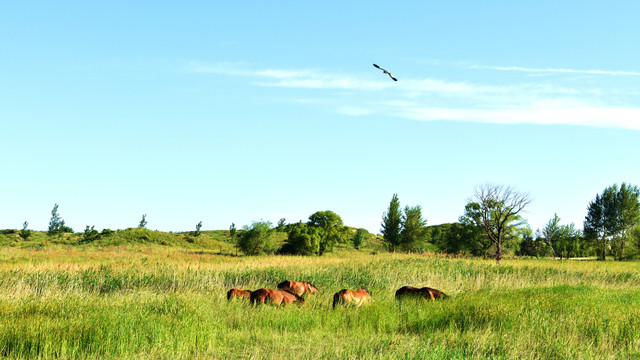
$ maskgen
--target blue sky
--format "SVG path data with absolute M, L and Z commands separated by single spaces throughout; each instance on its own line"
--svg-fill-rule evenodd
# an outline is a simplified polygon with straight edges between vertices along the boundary
M 328 1 L 312 5 L 294 1 L 221 3 L 203 2 L 25 2 L 0 3 L 0 109 L 2 169 L 0 228 L 20 228 L 26 219 L 32 229 L 45 230 L 55 203 L 66 223 L 79 232 L 87 225 L 115 229 L 137 226 L 143 214 L 147 214 L 148 228 L 169 231 L 189 231 L 201 220 L 205 229 L 225 229 L 261 220 L 296 222 L 321 209 L 337 212 L 347 224 L 379 233 L 381 218 L 395 192 L 403 205 L 421 205 L 429 225 L 456 221 L 477 184 L 505 184 L 530 195 L 534 201 L 524 214 L 535 231 L 557 213 L 564 223 L 582 224 L 589 201 L 609 185 L 624 182 L 640 185 L 640 49 L 637 45 L 639 1 L 567 1 L 349 2 Z M 392 72 L 398 83 L 373 67 L 373 62 Z

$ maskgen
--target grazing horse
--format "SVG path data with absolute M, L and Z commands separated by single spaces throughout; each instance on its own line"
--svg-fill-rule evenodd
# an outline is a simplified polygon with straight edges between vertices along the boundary
M 348 304 L 352 304 L 359 307 L 366 302 L 371 299 L 371 295 L 367 288 L 362 287 L 358 290 L 353 290 L 345 289 L 341 290 L 334 295 L 333 306 L 334 310 L 336 307 L 336 305 L 341 304 L 345 305 Z
M 262 288 L 252 292 L 250 297 L 251 303 L 255 305 L 260 304 L 269 303 L 275 305 L 281 305 L 285 306 L 294 303 L 300 305 L 304 304 L 304 298 L 281 290 L 275 290 Z
M 237 298 L 240 299 L 250 299 L 251 293 L 252 292 L 248 290 L 244 290 L 233 288 L 227 292 L 227 299 L 230 300 Z
M 439 290 L 427 287 L 419 288 L 408 286 L 404 286 L 397 290 L 395 295 L 396 299 L 409 298 L 421 298 L 434 300 L 439 299 L 445 299 L 449 297 Z
M 299 282 L 297 281 L 286 280 L 277 285 L 277 289 L 285 291 L 298 296 L 302 296 L 306 293 L 314 294 L 318 292 L 318 289 L 314 285 L 307 281 L 301 281 Z

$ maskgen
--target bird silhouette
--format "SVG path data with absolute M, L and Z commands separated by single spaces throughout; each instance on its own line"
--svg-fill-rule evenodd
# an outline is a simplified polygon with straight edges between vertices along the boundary
M 376 64 L 373 64 L 373 66 L 383 71 L 384 73 L 389 75 L 394 81 L 398 81 L 390 72 L 382 68 Z

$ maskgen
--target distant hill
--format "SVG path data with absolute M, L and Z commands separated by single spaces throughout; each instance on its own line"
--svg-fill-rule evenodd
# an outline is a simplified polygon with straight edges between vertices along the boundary
M 232 254 L 237 252 L 236 247 L 231 238 L 229 230 L 204 230 L 197 236 L 192 232 L 164 232 L 142 228 L 130 228 L 122 230 L 104 230 L 100 233 L 96 233 L 90 241 L 85 240 L 84 232 L 66 233 L 50 238 L 45 231 L 32 231 L 30 237 L 24 241 L 19 234 L 19 230 L 12 229 L 0 230 L 0 246 L 7 247 L 30 249 L 39 249 L 51 246 L 98 247 L 121 246 L 160 246 L 212 251 L 217 253 Z M 382 237 L 365 232 L 365 240 L 359 251 L 378 251 L 383 250 Z M 273 235 L 280 247 L 287 240 L 287 232 L 275 231 Z M 356 251 L 350 242 L 336 245 L 335 252 Z M 348 231 L 352 234 L 356 234 L 357 228 L 348 227 Z M 243 230 L 238 230 L 236 238 L 242 234 Z

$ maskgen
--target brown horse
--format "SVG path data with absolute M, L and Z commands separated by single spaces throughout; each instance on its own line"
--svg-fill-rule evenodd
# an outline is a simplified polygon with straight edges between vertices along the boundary
M 248 290 L 244 290 L 233 288 L 227 292 L 227 299 L 230 300 L 237 298 L 240 299 L 250 299 L 251 293 L 252 292 Z
M 314 285 L 307 281 L 301 281 L 299 282 L 297 281 L 286 280 L 277 285 L 277 289 L 285 291 L 298 296 L 303 296 L 305 293 L 314 294 L 318 292 L 318 289 Z
M 255 305 L 260 304 L 269 303 L 275 305 L 288 305 L 294 303 L 300 305 L 304 304 L 304 298 L 281 290 L 275 290 L 263 288 L 251 292 L 250 302 Z
M 396 299 L 409 298 L 421 298 L 434 300 L 439 299 L 445 299 L 449 297 L 439 290 L 427 287 L 419 288 L 408 286 L 404 286 L 397 290 L 395 295 Z
M 345 305 L 348 304 L 352 304 L 359 307 L 366 302 L 371 299 L 371 295 L 367 288 L 362 287 L 358 290 L 353 290 L 345 289 L 341 290 L 334 295 L 333 306 L 334 310 L 336 307 L 336 305 L 341 304 Z

